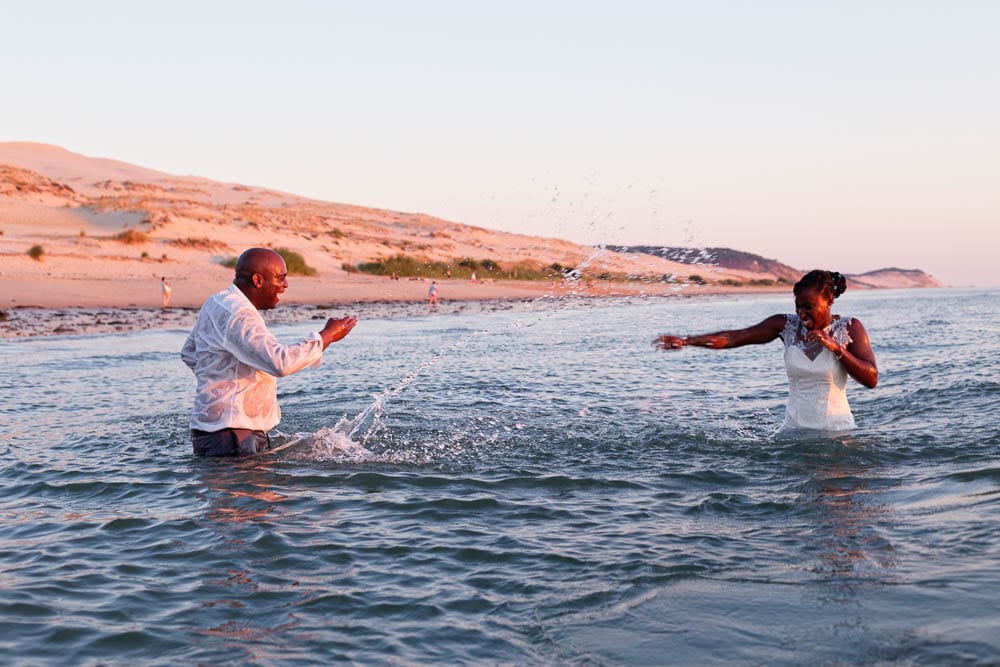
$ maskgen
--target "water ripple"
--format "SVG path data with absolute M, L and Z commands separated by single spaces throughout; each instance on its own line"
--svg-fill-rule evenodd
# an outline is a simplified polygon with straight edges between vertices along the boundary
M 386 399 L 359 431 L 367 455 L 337 457 L 307 448 L 251 461 L 203 461 L 192 456 L 186 422 L 193 380 L 176 356 L 185 332 L 0 343 L 0 448 L 0 649 L 12 664 L 314 664 L 318 659 L 363 664 L 988 664 L 998 652 L 992 613 L 998 591 L 1000 436 L 992 417 L 999 400 L 994 292 L 969 292 L 962 299 L 872 291 L 847 302 L 869 327 L 884 376 L 877 390 L 850 389 L 860 428 L 847 437 L 776 437 L 785 397 L 780 345 L 723 352 L 688 350 L 672 355 L 651 351 L 649 336 L 672 325 L 699 331 L 786 311 L 788 297 L 651 301 L 622 306 L 531 313 L 462 314 L 369 322 L 335 351 L 337 361 L 279 382 L 286 433 L 316 435 Z M 311 323 L 277 328 L 287 340 L 310 332 Z

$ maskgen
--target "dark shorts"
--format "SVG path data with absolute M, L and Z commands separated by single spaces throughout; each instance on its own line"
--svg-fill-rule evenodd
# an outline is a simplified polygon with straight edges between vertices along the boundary
M 228 428 L 213 432 L 191 429 L 193 450 L 195 455 L 208 457 L 219 456 L 248 456 L 264 453 L 272 448 L 267 432 L 233 428 Z

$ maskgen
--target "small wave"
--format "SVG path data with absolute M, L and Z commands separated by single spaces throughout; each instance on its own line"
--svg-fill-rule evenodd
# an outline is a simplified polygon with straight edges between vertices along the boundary
M 1000 482 L 1000 467 L 988 467 L 986 468 L 952 473 L 946 477 L 961 482 L 974 482 L 982 480 L 986 480 L 994 482 Z

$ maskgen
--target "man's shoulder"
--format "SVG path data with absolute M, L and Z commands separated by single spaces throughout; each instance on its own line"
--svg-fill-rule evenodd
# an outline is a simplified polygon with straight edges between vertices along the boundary
M 256 310 L 243 293 L 232 285 L 215 293 L 207 300 L 205 306 L 210 306 L 223 309 L 234 313 L 243 309 Z
M 231 286 L 215 293 L 206 300 L 201 309 L 201 314 L 216 320 L 220 317 L 225 317 L 230 320 L 238 317 L 255 319 L 260 317 L 259 312 L 235 286 Z

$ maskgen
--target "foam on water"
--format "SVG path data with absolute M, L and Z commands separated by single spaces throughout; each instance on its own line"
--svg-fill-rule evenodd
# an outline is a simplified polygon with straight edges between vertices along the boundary
M 291 460 L 306 460 L 345 463 L 359 463 L 372 460 L 373 454 L 361 444 L 353 440 L 342 429 L 343 420 L 332 428 L 324 427 L 313 433 L 296 433 L 272 451 L 275 455 L 281 454 L 283 458 Z

